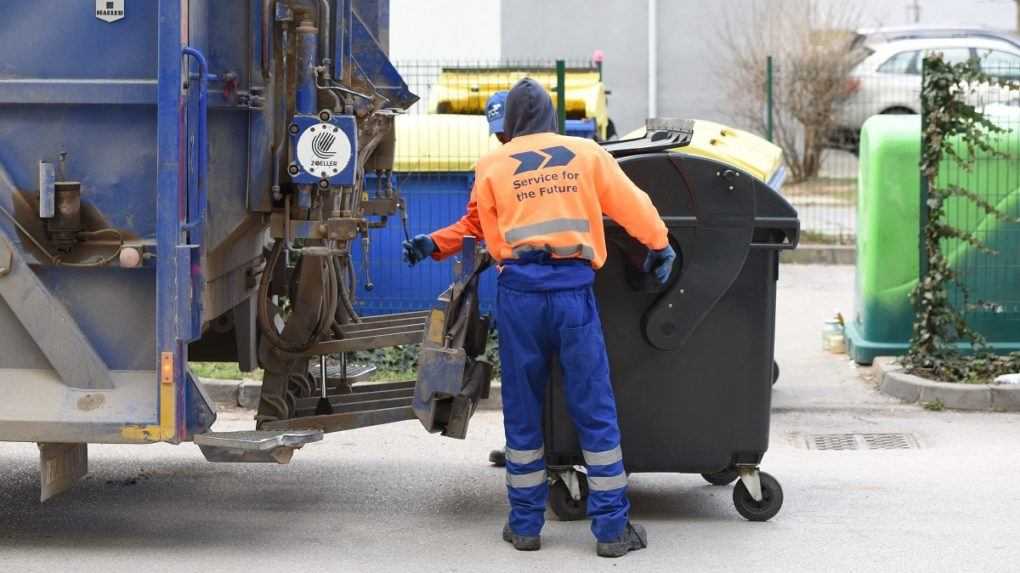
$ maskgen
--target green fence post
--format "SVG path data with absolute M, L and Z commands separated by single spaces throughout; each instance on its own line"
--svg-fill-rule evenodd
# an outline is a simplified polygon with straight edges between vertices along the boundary
M 767 116 L 766 133 L 768 142 L 773 142 L 774 121 L 773 114 L 774 107 L 773 86 L 774 80 L 773 57 L 767 55 L 766 68 L 766 94 Z
M 556 66 L 557 86 L 556 84 L 557 101 L 558 130 L 560 134 L 565 134 L 566 111 L 565 106 L 565 75 L 566 73 L 564 60 L 556 60 Z

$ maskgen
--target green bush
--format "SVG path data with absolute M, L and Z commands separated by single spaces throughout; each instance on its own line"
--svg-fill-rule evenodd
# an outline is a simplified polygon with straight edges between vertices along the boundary
M 417 365 L 417 358 L 419 345 L 413 344 L 372 350 L 355 353 L 351 361 L 356 362 L 374 364 L 377 368 L 376 379 L 413 378 Z M 499 377 L 500 369 L 498 351 L 498 339 L 494 330 L 490 332 L 484 358 L 493 364 L 494 370 L 493 377 Z

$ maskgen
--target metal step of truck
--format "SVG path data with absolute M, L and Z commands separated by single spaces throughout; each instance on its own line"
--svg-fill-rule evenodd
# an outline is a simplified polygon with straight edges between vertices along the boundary
M 329 413 L 318 413 L 319 399 L 313 396 L 296 400 L 295 417 L 289 419 L 267 422 L 262 426 L 263 430 L 281 430 L 314 429 L 326 432 L 335 432 L 391 423 L 415 418 L 411 405 L 415 381 L 398 381 L 400 382 L 354 384 L 348 389 L 327 396 L 329 403 Z
M 274 463 L 285 464 L 289 462 L 295 450 L 302 448 L 306 444 L 323 440 L 323 431 L 306 428 L 305 430 L 212 432 L 194 435 L 194 440 L 208 461 L 217 462 Z

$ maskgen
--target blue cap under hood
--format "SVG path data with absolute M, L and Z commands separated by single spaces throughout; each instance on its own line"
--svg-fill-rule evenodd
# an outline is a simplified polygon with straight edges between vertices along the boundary
M 506 114 L 504 120 L 504 133 L 510 138 L 538 133 L 554 133 L 558 131 L 556 114 L 550 97 L 546 90 L 536 81 L 530 78 L 524 78 L 515 84 L 509 93 L 506 103 Z

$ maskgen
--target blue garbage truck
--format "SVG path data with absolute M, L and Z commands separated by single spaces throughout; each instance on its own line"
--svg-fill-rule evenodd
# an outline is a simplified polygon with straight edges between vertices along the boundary
M 12 0 L 3 4 L 6 25 L 0 33 L 0 347 L 0 440 L 40 444 L 43 498 L 61 492 L 87 471 L 87 443 L 196 442 L 210 460 L 286 462 L 296 448 L 329 432 L 427 416 L 435 431 L 445 426 L 426 393 L 413 408 L 413 382 L 361 386 L 325 374 L 325 356 L 420 342 L 427 326 L 444 331 L 447 315 L 429 310 L 361 317 L 352 305 L 355 277 L 352 247 L 369 247 L 368 234 L 399 215 L 404 203 L 391 182 L 395 117 L 417 101 L 388 58 L 389 6 L 386 0 Z M 210 433 L 216 410 L 188 369 L 188 359 L 238 362 L 243 370 L 265 369 L 256 432 Z M 445 345 L 463 371 L 475 361 L 472 355 Z M 458 325 L 479 318 L 468 305 Z

